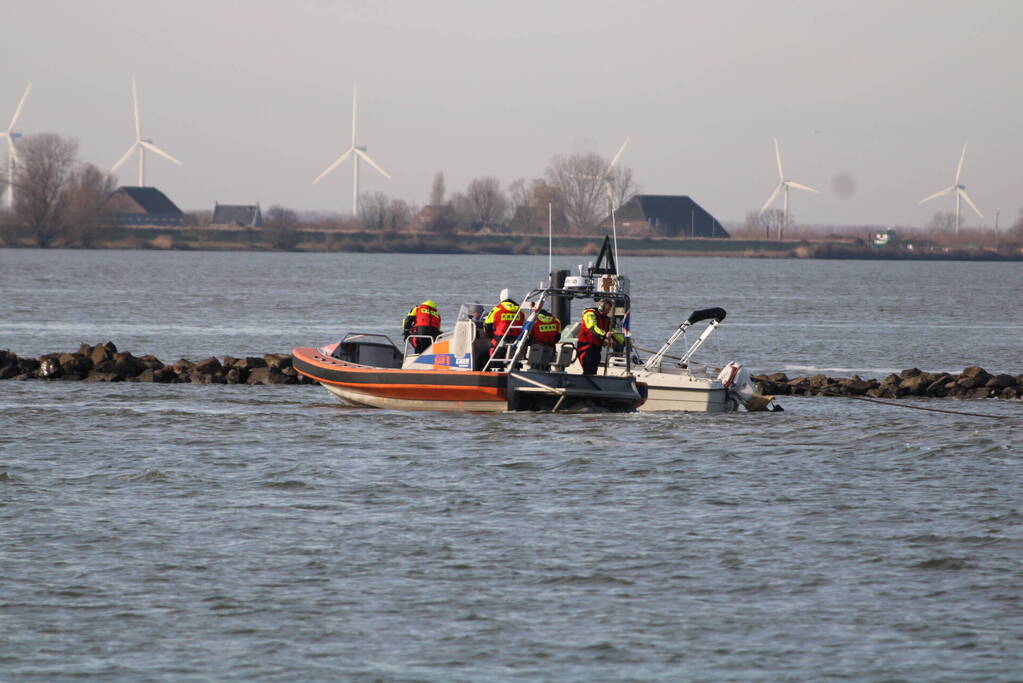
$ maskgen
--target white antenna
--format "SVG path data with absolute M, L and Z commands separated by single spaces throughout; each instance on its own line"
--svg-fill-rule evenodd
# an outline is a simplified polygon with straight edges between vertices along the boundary
M 14 141 L 22 136 L 21 134 L 14 132 L 14 128 L 26 101 L 32 86 L 29 82 L 16 108 L 13 116 L 7 129 L 0 133 L 0 137 L 6 137 L 8 146 L 8 154 L 6 200 L 6 207 L 12 210 L 14 202 L 14 178 L 16 165 L 19 161 L 16 146 Z
M 965 185 L 960 184 L 960 177 L 963 166 L 968 143 L 964 144 L 959 162 L 957 168 L 953 185 L 939 191 L 919 201 L 918 205 L 939 197 L 946 195 L 954 190 L 956 192 L 955 215 L 955 234 L 959 234 L 960 228 L 960 199 L 964 199 L 977 214 L 982 219 L 983 215 L 972 201 L 965 190 Z
M 110 171 L 112 173 L 125 163 L 132 154 L 137 150 L 139 154 L 138 169 L 138 187 L 145 187 L 145 151 L 148 150 L 177 164 L 182 165 L 180 161 L 153 144 L 151 139 L 141 137 L 141 130 L 136 82 L 133 76 L 132 81 L 132 92 L 135 132 L 135 140 L 124 155 L 114 164 Z
M 786 179 L 783 171 L 779 145 L 777 139 L 774 139 L 777 166 L 779 174 L 779 183 L 769 197 L 761 209 L 759 213 L 762 214 L 766 211 L 776 198 L 779 193 L 784 189 L 783 218 L 782 226 L 779 229 L 779 240 L 783 231 L 788 222 L 789 187 L 815 193 L 819 193 L 819 191 L 810 187 Z
M 548 202 L 549 224 L 549 265 L 548 272 L 550 278 L 553 278 L 553 251 L 552 253 L 553 236 L 552 202 Z
M 352 135 L 351 147 L 343 153 L 314 180 L 313 184 L 317 183 L 342 163 L 350 156 L 354 154 L 353 167 L 353 198 L 352 203 L 354 216 L 358 216 L 359 174 L 359 160 L 364 160 L 385 177 L 390 179 L 390 175 L 372 160 L 367 153 L 367 147 L 357 145 L 356 141 L 357 119 L 357 86 L 353 85 Z

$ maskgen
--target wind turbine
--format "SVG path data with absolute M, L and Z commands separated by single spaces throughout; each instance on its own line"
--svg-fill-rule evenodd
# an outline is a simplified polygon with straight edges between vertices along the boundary
M 608 195 L 609 203 L 613 212 L 615 207 L 614 202 L 612 176 L 614 167 L 621 157 L 626 147 L 630 141 L 631 137 L 626 138 L 602 175 L 593 177 L 592 178 L 600 180 L 604 185 Z
M 777 139 L 774 139 L 774 143 L 776 155 L 777 166 L 779 173 L 779 183 L 769 197 L 761 209 L 759 213 L 763 214 L 773 202 L 781 191 L 784 190 L 784 212 L 782 225 L 779 229 L 779 239 L 781 239 L 782 232 L 788 221 L 789 187 L 815 193 L 819 193 L 819 191 L 810 187 L 785 179 L 780 155 L 780 151 Z
M 353 166 L 353 215 L 358 217 L 359 173 L 359 163 L 360 159 L 365 161 L 389 180 L 391 176 L 372 160 L 367 153 L 367 146 L 357 146 L 356 140 L 357 120 L 357 86 L 353 85 L 352 135 L 351 147 L 343 153 L 314 180 L 313 184 L 317 183 L 342 163 L 350 156 L 354 155 Z
M 613 157 L 606 170 L 598 179 L 602 181 L 605 187 L 607 192 L 610 210 L 615 254 L 614 253 L 616 268 L 618 263 L 618 255 L 615 210 L 613 191 L 613 186 L 611 180 L 614 167 L 622 155 L 631 138 L 627 136 L 614 157 Z
M 6 205 L 7 209 L 12 209 L 14 201 L 14 180 L 15 166 L 18 162 L 17 149 L 14 141 L 23 136 L 19 133 L 14 132 L 14 127 L 26 101 L 32 86 L 30 82 L 26 88 L 7 129 L 0 133 L 0 137 L 6 137 L 8 147 L 8 151 Z
M 939 191 L 919 201 L 918 205 L 928 201 L 945 195 L 954 190 L 956 191 L 955 216 L 955 233 L 958 234 L 960 230 L 960 198 L 965 199 L 972 209 L 983 219 L 983 215 L 977 208 L 969 197 L 965 190 L 965 186 L 959 182 L 964 162 L 968 141 L 963 147 L 960 160 L 957 168 L 953 185 Z
M 137 150 L 139 154 L 138 167 L 138 187 L 145 187 L 145 151 L 148 150 L 181 166 L 181 162 L 166 152 L 155 146 L 150 138 L 142 138 L 141 133 L 138 101 L 136 83 L 133 76 L 132 81 L 132 90 L 135 131 L 136 138 L 128 150 L 113 166 L 110 170 L 111 174 L 125 163 L 132 154 Z

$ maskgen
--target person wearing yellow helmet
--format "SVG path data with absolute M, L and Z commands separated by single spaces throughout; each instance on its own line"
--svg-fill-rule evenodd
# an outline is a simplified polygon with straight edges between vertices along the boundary
M 403 323 L 403 339 L 412 336 L 411 344 L 415 353 L 423 353 L 440 333 L 441 317 L 438 311 L 436 302 L 431 299 L 423 302 L 410 310 Z

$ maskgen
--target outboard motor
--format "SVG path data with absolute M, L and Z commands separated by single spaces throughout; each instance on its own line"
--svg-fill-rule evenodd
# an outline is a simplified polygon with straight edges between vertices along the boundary
M 779 412 L 783 410 L 780 405 L 773 403 L 774 397 L 757 394 L 755 386 L 748 371 L 734 362 L 730 362 L 722 369 L 717 378 L 729 392 L 729 396 L 732 397 L 744 406 L 748 412 L 766 411 L 773 412 Z

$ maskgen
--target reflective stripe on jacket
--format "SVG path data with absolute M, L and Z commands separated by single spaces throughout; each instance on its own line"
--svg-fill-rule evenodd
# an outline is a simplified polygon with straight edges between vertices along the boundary
M 554 344 L 560 339 L 561 324 L 558 318 L 552 315 L 542 313 L 538 313 L 532 328 L 532 337 L 533 341 L 543 344 Z
M 609 316 L 605 315 L 595 308 L 584 309 L 578 337 L 579 345 L 602 344 L 609 332 L 615 342 L 621 343 L 624 341 L 624 336 L 611 328 L 612 322 Z
M 439 329 L 441 324 L 441 318 L 439 312 L 433 307 L 422 304 L 415 308 L 415 319 L 414 323 L 415 327 L 427 327 Z
M 485 320 L 485 325 L 492 326 L 492 337 L 499 340 L 510 327 L 509 340 L 517 337 L 524 321 L 524 316 L 518 305 L 506 299 L 494 307 L 487 316 Z

